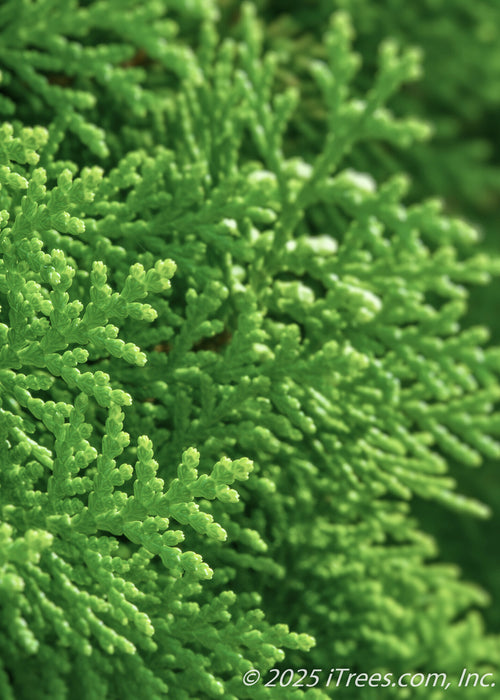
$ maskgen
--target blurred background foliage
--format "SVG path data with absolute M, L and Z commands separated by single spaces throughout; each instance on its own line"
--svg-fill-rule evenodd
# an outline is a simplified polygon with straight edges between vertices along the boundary
M 267 36 L 272 48 L 287 57 L 281 75 L 283 81 L 296 81 L 303 70 L 304 82 L 299 85 L 302 97 L 300 106 L 303 134 L 297 133 L 290 136 L 311 143 L 311 134 L 316 131 L 318 140 L 323 132 L 321 111 L 308 76 L 304 58 L 313 52 L 321 59 L 324 50 L 319 39 L 332 11 L 345 8 L 351 14 L 356 34 L 354 45 L 363 64 L 357 78 L 360 95 L 372 83 L 379 44 L 387 38 L 396 39 L 401 45 L 419 47 L 423 53 L 423 74 L 419 81 L 403 88 L 391 103 L 393 111 L 402 116 L 414 115 L 428 122 L 432 128 L 431 138 L 406 150 L 383 144 L 358 146 L 350 155 L 351 167 L 377 174 L 380 182 L 391 173 L 405 171 L 411 178 L 410 198 L 440 197 L 449 213 L 457 214 L 471 222 L 482 232 L 482 246 L 493 253 L 500 253 L 499 219 L 500 203 L 500 3 L 496 0 L 422 0 L 413 3 L 402 0 L 307 0 L 292 8 L 287 0 L 256 0 L 261 12 L 268 22 Z M 414 499 L 414 509 L 424 528 L 438 538 L 441 560 L 458 562 L 466 577 L 479 583 L 492 595 L 492 605 L 484 616 L 491 631 L 500 631 L 500 558 L 498 554 L 498 536 L 500 532 L 500 479 L 498 462 L 486 461 L 480 471 L 468 470 L 457 464 L 450 465 L 460 491 L 481 500 L 490 507 L 492 516 L 484 522 L 455 512 L 446 513 L 431 503 Z M 471 290 L 467 324 L 488 325 L 492 343 L 500 343 L 500 283 L 496 278 L 489 286 Z M 236 19 L 239 12 L 238 3 L 230 0 L 220 2 L 224 12 Z

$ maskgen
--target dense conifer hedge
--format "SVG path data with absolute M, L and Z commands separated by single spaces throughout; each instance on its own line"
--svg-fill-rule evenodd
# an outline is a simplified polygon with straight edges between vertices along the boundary
M 500 5 L 487 1 L 307 1 L 290 14 L 289 3 L 200 0 L 8 0 L 0 5 L 0 691 L 1 700 L 255 698 L 443 698 L 441 687 L 325 687 L 330 668 L 349 668 L 356 673 L 446 673 L 455 680 L 465 667 L 480 674 L 498 673 L 500 639 L 483 624 L 488 594 L 465 579 L 456 565 L 439 562 L 436 541 L 428 532 L 450 512 L 485 517 L 489 508 L 455 483 L 461 469 L 498 459 L 500 353 L 484 324 L 475 326 L 469 291 L 500 272 L 492 235 L 500 181 L 493 136 L 500 74 Z M 323 669 L 316 687 L 266 687 L 270 668 Z M 478 314 L 494 328 L 492 285 Z M 262 673 L 262 681 L 248 688 L 241 678 L 251 668 Z M 465 690 L 452 684 L 445 697 L 462 698 Z M 480 696 L 495 698 L 495 688 L 483 688 Z

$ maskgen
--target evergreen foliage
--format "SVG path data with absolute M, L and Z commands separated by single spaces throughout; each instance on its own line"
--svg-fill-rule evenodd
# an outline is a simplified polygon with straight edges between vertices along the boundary
M 500 98 L 497 86 L 500 79 L 500 41 L 497 3 L 493 0 L 483 0 L 473 3 L 462 0 L 425 0 L 417 3 L 403 3 L 398 0 L 381 0 L 375 4 L 367 0 L 306 0 L 290 15 L 287 2 L 260 0 L 259 4 L 269 23 L 268 35 L 270 43 L 294 64 L 293 70 L 283 69 L 282 79 L 296 81 L 307 63 L 309 53 L 323 56 L 320 34 L 333 9 L 349 10 L 356 28 L 355 44 L 363 58 L 363 68 L 356 82 L 358 89 L 370 88 L 379 43 L 389 36 L 400 44 L 423 48 L 423 73 L 418 83 L 399 91 L 390 105 L 398 112 L 422 117 L 432 125 L 432 139 L 412 146 L 403 153 L 373 147 L 360 149 L 353 155 L 358 168 L 398 172 L 402 166 L 412 172 L 414 196 L 439 195 L 446 198 L 450 206 L 482 220 L 495 212 L 500 182 L 498 164 L 497 129 Z M 308 139 L 312 138 L 311 127 L 321 133 L 322 110 L 305 80 L 302 87 L 308 99 L 303 99 L 303 118 L 309 121 Z
M 383 41 L 370 83 L 352 46 L 353 26 L 348 13 L 333 13 L 320 48 L 301 55 L 300 66 L 263 25 L 251 3 L 232 16 L 230 4 L 196 0 L 9 1 L 0 6 L 1 115 L 0 140 L 0 698 L 7 700 L 134 698 L 325 698 L 336 689 L 245 688 L 241 675 L 249 669 L 339 667 L 375 672 L 431 671 L 459 676 L 464 665 L 483 674 L 499 668 L 499 638 L 486 633 L 478 607 L 488 602 L 485 593 L 461 579 L 458 567 L 434 563 L 437 548 L 411 512 L 413 495 L 445 508 L 486 516 L 484 505 L 457 492 L 448 461 L 477 468 L 485 457 L 498 459 L 500 349 L 489 346 L 487 329 L 463 324 L 470 285 L 485 285 L 500 269 L 500 260 L 480 250 L 476 228 L 444 212 L 438 199 L 408 202 L 409 178 L 383 171 L 378 155 L 427 140 L 429 125 L 415 117 L 404 86 L 420 78 L 420 52 Z M 370 689 L 370 697 L 409 697 L 401 688 Z M 492 59 L 484 92 L 489 100 L 498 66 Z M 411 697 L 441 698 L 441 689 L 413 689 Z M 310 94 L 321 118 L 309 119 L 303 95 Z M 370 18 L 366 3 L 350 3 L 356 27 L 356 8 Z M 359 697 L 359 688 L 344 688 L 340 697 Z M 448 698 L 461 697 L 463 689 L 449 688 Z M 449 86 L 451 101 L 461 86 Z

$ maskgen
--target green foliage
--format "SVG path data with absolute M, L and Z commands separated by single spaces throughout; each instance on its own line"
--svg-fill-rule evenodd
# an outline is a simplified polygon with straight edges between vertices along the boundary
M 385 105 L 420 75 L 420 52 L 384 42 L 372 82 L 364 88 L 349 15 L 334 13 L 319 51 L 304 58 L 299 80 L 289 86 L 282 73 L 294 69 L 285 53 L 266 49 L 266 36 L 252 4 L 244 4 L 234 27 L 216 2 L 25 2 L 0 7 L 0 61 L 5 88 L 0 110 L 12 120 L 0 127 L 0 537 L 0 694 L 1 700 L 83 698 L 328 697 L 333 689 L 245 688 L 240 678 L 247 669 L 342 667 L 368 672 L 425 670 L 459 675 L 464 665 L 487 673 L 499 663 L 498 639 L 485 633 L 477 607 L 488 602 L 485 593 L 461 580 L 457 567 L 433 563 L 437 547 L 412 515 L 411 497 L 418 496 L 440 506 L 485 517 L 487 508 L 457 492 L 446 461 L 456 460 L 471 468 L 498 455 L 500 349 L 487 346 L 487 329 L 463 326 L 470 284 L 484 284 L 500 271 L 499 260 L 480 251 L 475 228 L 446 214 L 435 198 L 407 204 L 408 179 L 398 174 L 379 182 L 359 167 L 358 154 L 373 148 L 397 149 L 428 137 L 428 126 L 413 116 L 394 113 Z M 301 91 L 307 70 L 307 86 L 322 111 L 321 129 L 305 120 Z M 439 699 L 440 689 L 420 688 L 413 696 Z M 388 688 L 382 697 L 409 697 L 400 689 Z
M 426 0 L 416 3 L 405 3 L 398 0 L 380 0 L 374 3 L 363 0 L 327 0 L 319 2 L 304 2 L 291 13 L 287 2 L 260 0 L 259 5 L 266 19 L 268 43 L 281 54 L 280 79 L 287 84 L 300 85 L 301 96 L 294 134 L 296 150 L 307 150 L 311 143 L 322 143 L 325 125 L 325 112 L 306 70 L 312 55 L 322 59 L 326 55 L 319 36 L 333 9 L 349 9 L 356 29 L 355 47 L 364 62 L 352 85 L 361 95 L 372 83 L 378 44 L 388 36 L 399 44 L 422 48 L 423 71 L 417 82 L 402 88 L 390 102 L 395 114 L 420 116 L 431 127 L 433 136 L 397 150 L 389 145 L 365 142 L 350 154 L 350 161 L 355 169 L 371 172 L 378 181 L 385 180 L 390 173 L 411 172 L 410 201 L 417 202 L 427 196 L 445 198 L 447 210 L 474 222 L 485 250 L 499 253 L 498 215 L 500 185 L 499 120 L 500 94 L 497 88 L 500 76 L 499 5 L 493 0 L 471 3 L 461 0 Z M 475 524 L 459 515 L 444 519 L 440 512 L 428 507 L 423 509 L 426 525 L 439 535 L 444 554 L 463 565 L 467 574 L 480 581 L 495 594 L 495 607 L 489 611 L 488 620 L 494 629 L 500 629 L 500 567 L 492 565 L 489 553 L 497 548 L 498 518 L 485 524 Z M 500 338 L 497 309 L 500 287 L 497 279 L 494 284 L 472 290 L 464 323 L 468 325 L 488 324 L 496 344 Z M 499 513 L 500 491 L 497 485 L 497 462 L 488 460 L 481 479 L 474 472 L 466 473 L 452 460 L 450 464 L 462 490 L 488 502 Z
M 417 84 L 401 90 L 392 103 L 396 113 L 420 116 L 432 125 L 433 139 L 414 145 L 403 153 L 374 146 L 357 150 L 353 157 L 357 168 L 396 173 L 403 167 L 414 175 L 412 186 L 415 197 L 440 194 L 455 208 L 478 220 L 494 217 L 497 205 L 500 182 L 497 141 L 497 115 L 500 99 L 497 87 L 500 79 L 500 52 L 498 6 L 495 0 L 482 0 L 472 3 L 464 0 L 423 0 L 417 3 L 405 3 L 400 0 L 381 0 L 376 3 L 365 0 L 323 0 L 302 2 L 297 10 L 289 14 L 289 3 L 279 1 L 260 0 L 259 5 L 270 23 L 268 31 L 269 41 L 287 59 L 281 78 L 293 84 L 302 79 L 311 53 L 324 56 L 319 34 L 332 11 L 342 9 L 351 13 L 357 34 L 355 45 L 363 59 L 363 69 L 356 82 L 356 88 L 364 90 L 370 87 L 379 43 L 389 37 L 400 45 L 423 48 L 423 73 Z M 306 78 L 301 85 L 304 95 L 301 128 L 307 139 L 322 137 L 324 112 Z

